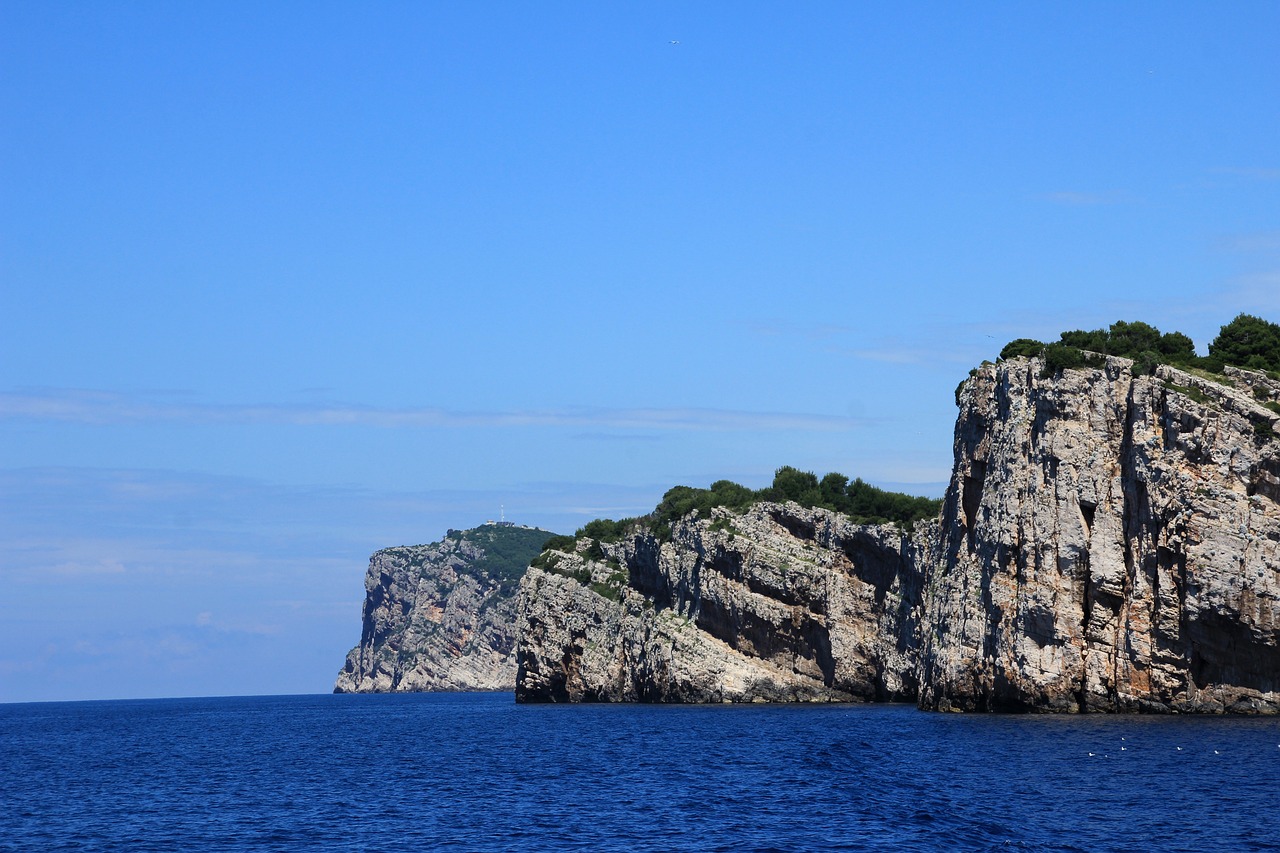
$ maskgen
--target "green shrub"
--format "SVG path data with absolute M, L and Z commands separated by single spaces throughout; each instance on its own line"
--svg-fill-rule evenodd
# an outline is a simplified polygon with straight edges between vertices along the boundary
M 1038 357 L 1045 348 L 1045 344 L 1033 339 L 1021 338 L 1007 343 L 998 356 L 1001 360 L 1019 357 Z
M 823 505 L 822 494 L 818 479 L 812 472 L 804 472 L 790 466 L 784 466 L 776 470 L 772 486 L 763 490 L 764 499 L 776 501 L 794 501 L 804 506 L 812 506 Z
M 1145 352 L 1158 350 L 1161 346 L 1162 336 L 1158 329 L 1144 322 L 1138 321 L 1133 322 L 1117 321 L 1107 331 L 1106 349 L 1100 351 L 1105 353 L 1133 357 Z
M 1227 364 L 1265 371 L 1280 370 L 1280 326 L 1255 316 L 1240 314 L 1228 324 L 1222 327 L 1218 335 L 1209 346 L 1210 356 L 1220 359 Z
M 486 524 L 472 530 L 457 532 L 460 539 L 465 538 L 481 550 L 481 555 L 461 570 L 479 578 L 485 575 L 495 578 L 504 583 L 518 581 L 543 549 L 548 531 L 515 526 L 490 525 Z
M 1164 334 L 1161 338 L 1157 349 L 1165 358 L 1164 360 L 1175 365 L 1190 364 L 1196 360 L 1195 346 L 1193 341 L 1189 336 L 1177 331 Z
M 1079 348 L 1060 343 L 1054 343 L 1045 347 L 1043 352 L 1044 358 L 1044 365 L 1041 372 L 1043 378 L 1054 376 L 1066 369 L 1073 369 L 1086 366 L 1084 354 Z
M 1183 395 L 1202 405 L 1207 405 L 1211 403 L 1210 398 L 1202 391 L 1198 388 L 1191 386 L 1183 386 L 1175 384 L 1169 381 L 1166 381 L 1162 384 L 1167 388 Z
M 1108 349 L 1109 334 L 1107 330 L 1096 330 L 1092 331 L 1074 330 L 1060 334 L 1060 343 L 1079 349 L 1107 353 Z
M 1225 373 L 1225 368 L 1226 364 L 1221 358 L 1211 355 L 1207 357 L 1197 359 L 1192 366 L 1212 374 L 1221 375 Z
M 531 567 L 535 567 L 547 571 L 554 572 L 562 559 L 562 555 L 556 551 L 548 550 L 535 557 L 530 563 Z
M 653 512 L 641 518 L 614 522 L 607 519 L 594 521 L 579 530 L 579 535 L 596 540 L 584 551 L 587 557 L 598 560 L 608 559 L 600 544 L 617 540 L 609 538 L 621 525 L 629 529 L 632 525 L 645 526 L 661 541 L 670 541 L 673 523 L 695 511 L 702 518 L 708 518 L 713 508 L 720 507 L 739 512 L 760 501 L 794 501 L 806 507 L 821 507 L 842 513 L 859 523 L 894 523 L 906 527 L 920 519 L 937 517 L 943 501 L 882 490 L 858 479 L 851 481 L 841 473 L 829 473 L 820 480 L 813 474 L 787 465 L 777 469 L 772 485 L 759 490 L 753 490 L 727 480 L 716 481 L 708 490 L 680 485 L 669 489 Z M 718 519 L 711 524 L 713 529 L 735 531 L 728 519 Z
M 1161 333 L 1156 327 L 1141 321 L 1118 321 L 1106 329 L 1066 331 L 1061 334 L 1059 341 L 1045 345 L 1032 339 L 1020 338 L 1010 342 L 1001 350 L 1000 358 L 1043 355 L 1047 361 L 1042 375 L 1051 376 L 1064 369 L 1101 364 L 1101 360 L 1091 357 L 1090 353 L 1128 358 L 1135 361 L 1134 375 L 1151 375 L 1158 364 L 1167 364 L 1187 369 L 1195 368 L 1221 375 L 1228 364 L 1280 376 L 1280 326 L 1255 316 L 1241 314 L 1222 328 L 1209 347 L 1209 356 L 1196 356 L 1194 341 L 1182 332 Z M 1083 352 L 1079 362 L 1071 350 Z
M 604 598 L 614 601 L 619 601 L 621 597 L 621 587 L 599 582 L 590 582 L 589 588 Z
M 737 533 L 736 529 L 728 518 L 722 517 L 713 521 L 710 525 L 710 530 L 728 532 L 732 535 Z
M 1158 365 L 1164 362 L 1160 354 L 1154 351 L 1147 350 L 1138 354 L 1133 360 L 1132 372 L 1134 376 L 1149 376 L 1154 374 Z
M 553 550 L 558 551 L 573 552 L 576 541 L 576 536 L 560 535 L 550 537 L 542 546 L 544 551 Z
M 674 521 L 687 515 L 695 510 L 703 517 L 708 516 L 712 508 L 717 506 L 739 511 L 762 499 L 760 494 L 746 487 L 728 480 L 718 480 L 708 489 L 700 489 L 683 486 L 676 486 L 666 492 L 662 500 L 649 517 L 649 527 L 663 539 L 668 539 L 670 535 L 670 526 Z
M 577 537 L 589 537 L 600 542 L 611 543 L 618 542 L 623 538 L 634 523 L 634 519 L 628 518 L 616 521 L 609 519 L 601 519 L 593 520 L 577 531 Z

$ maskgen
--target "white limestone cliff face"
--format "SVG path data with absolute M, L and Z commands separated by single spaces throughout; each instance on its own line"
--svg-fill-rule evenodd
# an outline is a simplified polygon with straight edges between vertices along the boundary
M 1162 365 L 1154 377 L 1134 377 L 1127 359 L 1109 358 L 1104 369 L 1065 370 L 1056 378 L 1041 378 L 1041 360 L 1020 358 L 982 367 L 962 390 L 955 439 L 955 467 L 944 505 L 937 562 L 928 569 L 920 664 L 920 706 L 931 709 L 1277 713 L 1280 701 L 1280 443 L 1270 436 L 1278 416 L 1263 404 L 1280 398 L 1280 385 L 1255 372 L 1231 371 L 1235 388 Z
M 754 701 L 911 700 L 930 710 L 1280 713 L 1280 437 L 1280 384 L 1246 370 L 1211 379 L 1162 365 L 1153 376 L 1134 376 L 1127 358 L 1044 378 L 1042 360 L 1021 358 L 982 366 L 962 388 L 955 437 L 955 467 L 938 525 L 920 525 L 912 536 L 795 505 L 760 504 L 738 516 L 721 509 L 677 523 L 666 543 L 643 531 L 588 558 L 593 543 L 580 539 L 575 552 L 550 555 L 553 571 L 529 570 L 519 596 L 517 699 L 524 701 Z
M 673 525 L 670 542 L 643 531 L 615 545 L 597 545 L 596 559 L 589 558 L 591 540 L 579 540 L 577 551 L 544 554 L 550 570 L 531 568 L 523 580 L 519 599 L 517 700 L 522 701 L 641 701 L 664 702 L 830 701 L 914 699 L 920 583 L 914 545 L 897 528 L 856 525 L 834 512 L 761 502 L 739 515 L 717 508 L 710 518 L 687 517 Z
M 455 532 L 436 544 L 384 549 L 372 555 L 365 580 L 366 594 L 361 643 L 350 651 L 335 684 L 334 692 L 404 692 L 446 690 L 513 690 L 515 683 L 515 598 L 517 579 L 485 569 L 485 543 L 470 540 L 477 531 Z M 540 530 L 534 538 L 541 541 L 551 534 Z
M 1153 376 L 1134 376 L 1127 358 L 1043 377 L 1043 360 L 1020 358 L 982 366 L 960 389 L 953 474 L 939 520 L 906 533 L 892 526 L 865 526 L 826 510 L 765 502 L 738 513 L 721 508 L 677 520 L 663 538 L 638 525 L 625 540 L 610 545 L 583 538 L 568 550 L 545 552 L 517 585 L 510 560 L 501 578 L 484 570 L 484 551 L 461 535 L 434 545 L 381 550 L 370 561 L 362 638 L 339 675 L 336 692 L 515 688 L 518 701 L 746 702 L 751 701 L 914 701 L 926 709 L 1280 714 L 1280 383 L 1241 369 L 1213 379 L 1162 365 Z

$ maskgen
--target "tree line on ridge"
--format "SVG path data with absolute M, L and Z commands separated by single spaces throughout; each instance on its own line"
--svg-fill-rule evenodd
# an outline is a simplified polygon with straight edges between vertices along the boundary
M 1096 355 L 1112 355 L 1133 359 L 1135 374 L 1150 375 L 1160 363 L 1182 368 L 1196 368 L 1220 375 L 1228 365 L 1280 375 L 1280 325 L 1243 313 L 1221 328 L 1219 333 L 1209 345 L 1207 356 L 1197 356 L 1193 340 L 1181 332 L 1162 333 L 1155 327 L 1142 321 L 1113 323 L 1108 329 L 1064 331 L 1057 342 L 1046 343 L 1028 338 L 1020 338 L 1010 342 L 1000 352 L 1000 359 L 1028 356 L 1045 358 L 1045 375 L 1052 375 L 1063 369 L 1089 366 L 1097 362 Z

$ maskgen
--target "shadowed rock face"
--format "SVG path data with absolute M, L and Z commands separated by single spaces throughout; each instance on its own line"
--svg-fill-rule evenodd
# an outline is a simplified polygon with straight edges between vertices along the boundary
M 361 642 L 348 655 L 333 692 L 403 692 L 445 690 L 513 690 L 515 682 L 515 597 L 519 576 L 551 533 L 510 526 L 488 525 L 468 531 L 452 531 L 441 543 L 384 549 L 373 554 L 368 567 Z
M 944 505 L 937 563 L 931 569 L 920 655 L 921 707 L 973 710 L 1276 712 L 1280 706 L 1280 507 L 1277 502 L 1280 444 L 1267 435 L 1275 415 L 1262 404 L 1280 395 L 1280 386 L 1259 374 L 1233 370 L 1235 389 L 1165 366 L 1153 377 L 1132 377 L 1127 359 L 1111 358 L 1104 369 L 1066 371 L 1055 379 L 1042 379 L 1039 360 L 1016 359 L 983 367 L 963 390 L 955 437 L 955 469 Z
M 1280 385 L 1257 373 L 1231 371 L 1230 386 L 1162 366 L 1154 377 L 1133 377 L 1128 359 L 1042 379 L 1041 360 L 1020 358 L 982 367 L 962 390 L 955 439 L 955 468 L 938 525 L 919 525 L 910 537 L 891 527 L 862 527 L 828 511 L 762 503 L 739 515 L 715 509 L 711 518 L 688 517 L 673 527 L 670 542 L 641 532 L 625 543 L 547 554 L 550 571 L 529 570 L 519 596 L 517 699 L 521 701 L 658 701 L 662 702 L 908 700 L 939 710 L 1115 711 L 1277 713 L 1280 701 L 1280 441 L 1273 437 Z
M 738 516 L 717 508 L 706 520 L 691 516 L 676 524 L 667 543 L 646 532 L 620 544 L 600 546 L 605 559 L 590 560 L 584 541 L 576 552 L 551 554 L 551 571 L 531 569 L 522 584 L 519 606 L 517 700 L 697 702 L 914 700 L 921 585 L 913 544 L 897 528 L 856 525 L 831 511 L 762 502 Z

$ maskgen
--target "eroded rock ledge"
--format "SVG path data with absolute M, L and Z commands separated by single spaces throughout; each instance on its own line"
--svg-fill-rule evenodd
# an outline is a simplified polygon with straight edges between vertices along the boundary
M 549 571 L 531 567 L 522 584 L 519 602 L 517 699 L 521 701 L 620 701 L 699 702 L 897 700 L 915 699 L 920 583 L 912 542 L 894 527 L 863 527 L 825 510 L 761 502 L 739 516 L 717 508 L 708 519 L 689 516 L 675 525 L 667 542 L 646 531 L 625 542 L 601 546 L 603 559 L 589 559 L 586 548 L 548 555 Z

